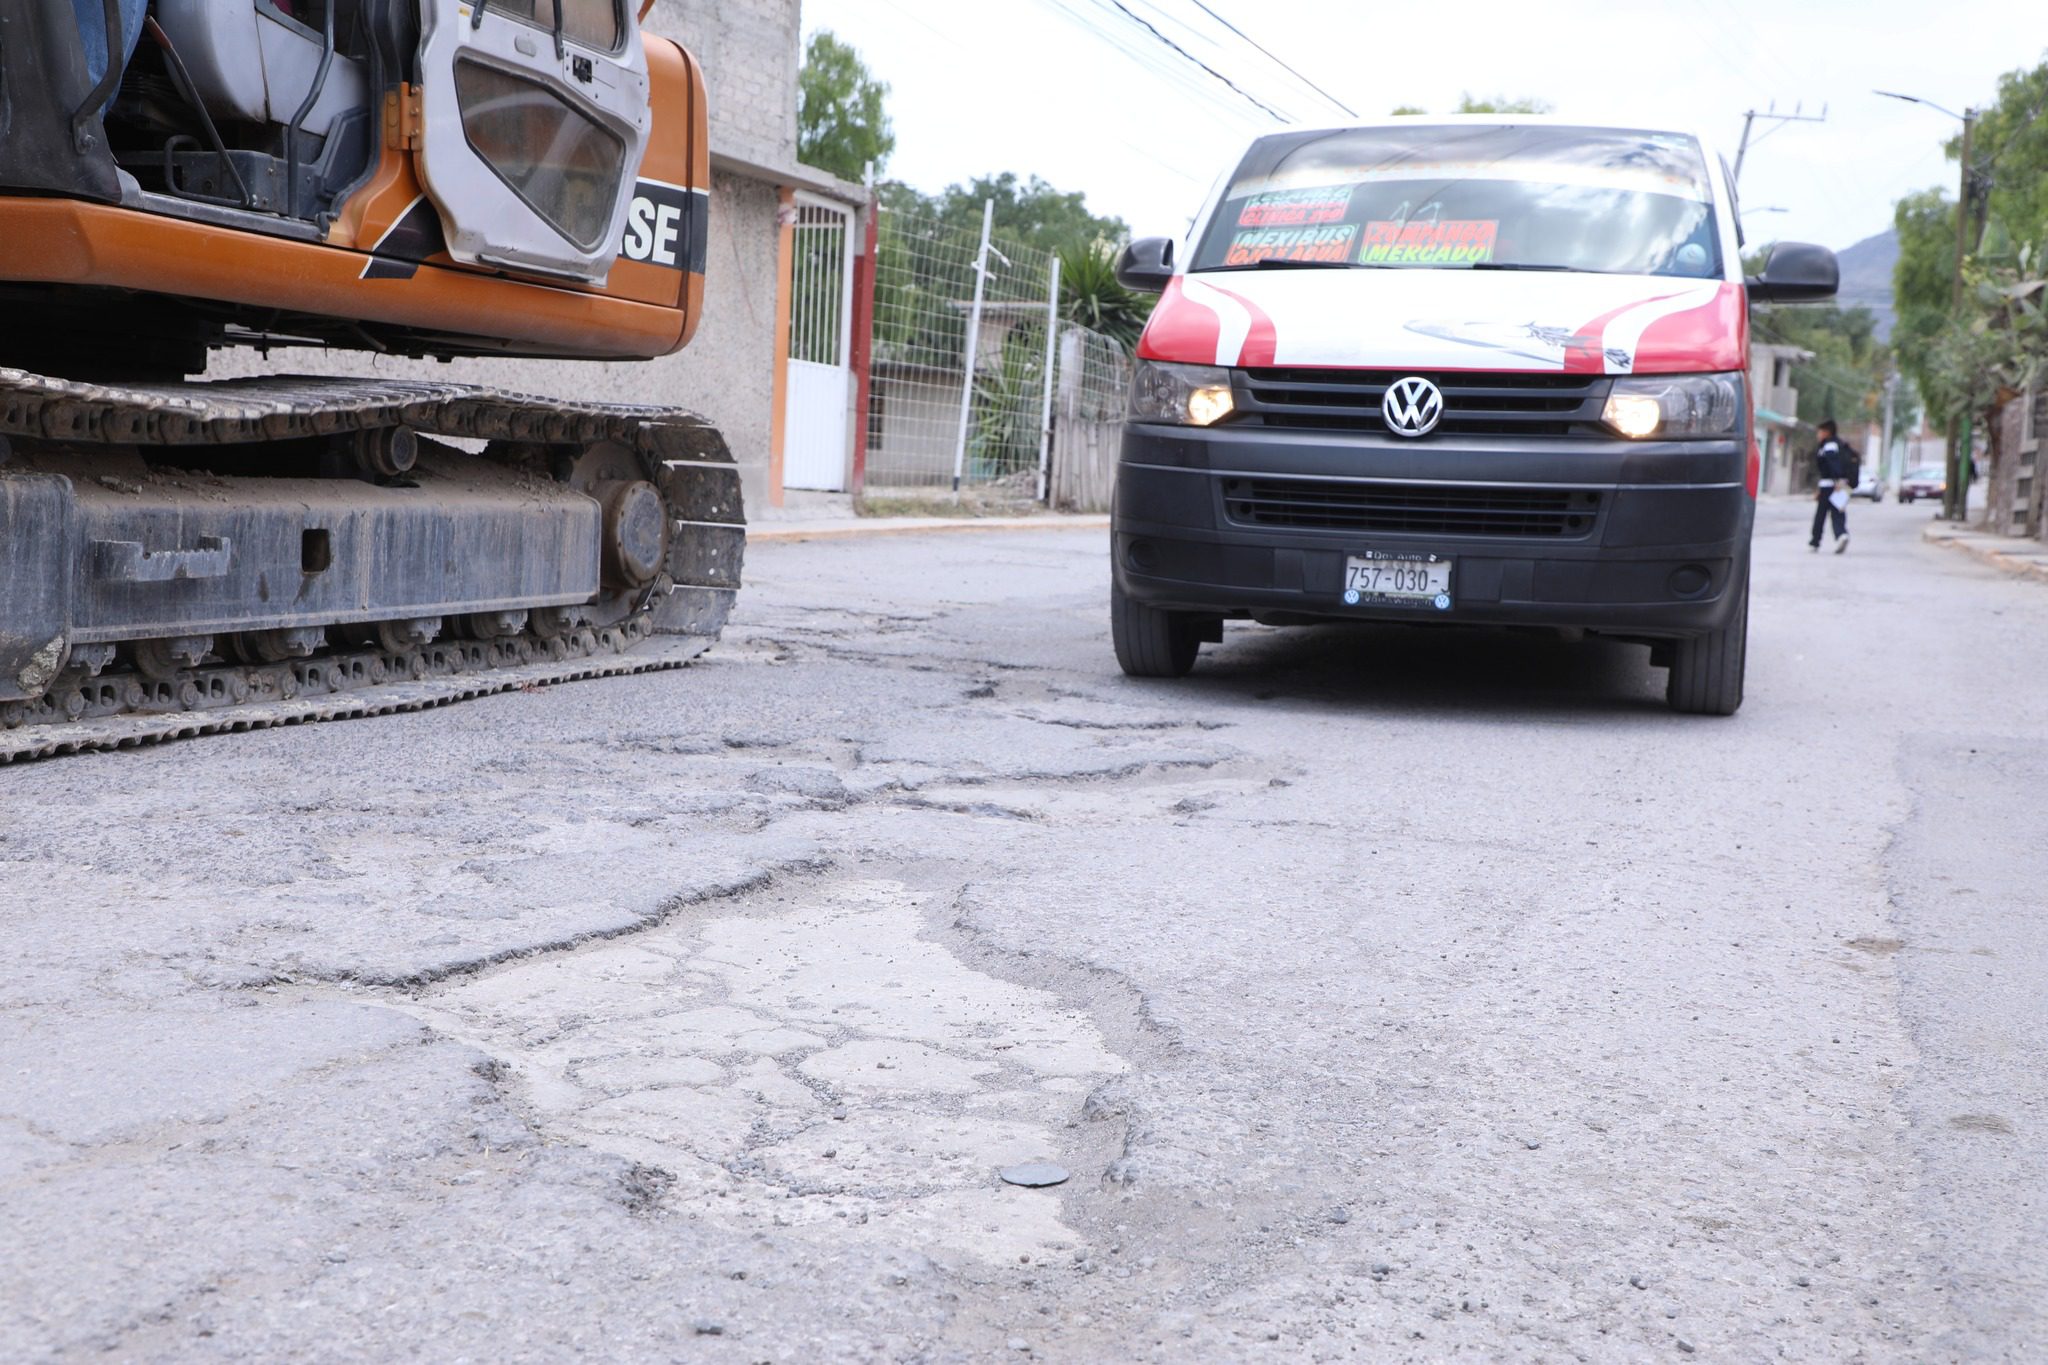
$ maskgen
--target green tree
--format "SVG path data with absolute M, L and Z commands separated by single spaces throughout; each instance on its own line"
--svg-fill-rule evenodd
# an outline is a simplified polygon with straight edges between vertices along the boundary
M 856 50 L 825 29 L 812 34 L 798 79 L 798 157 L 801 162 L 854 182 L 864 181 L 870 165 L 879 173 L 897 143 L 884 105 L 890 87 L 872 76 Z
M 993 233 L 1006 249 L 1022 246 L 1042 261 L 1051 253 L 1072 254 L 1074 265 L 1084 272 L 1078 283 L 1062 285 L 1063 312 L 1091 327 L 1082 314 L 1099 303 L 1104 320 L 1114 324 L 1134 308 L 1141 328 L 1151 301 L 1114 297 L 1087 268 L 1086 256 L 1108 257 L 1130 237 L 1123 220 L 1091 213 L 1082 193 L 1064 193 L 1035 176 L 1025 181 L 1008 172 L 951 186 L 937 195 L 926 195 L 901 182 L 884 182 L 876 188 L 881 207 L 877 286 L 877 339 L 897 358 L 957 356 L 961 344 L 965 313 L 953 304 L 972 293 L 972 275 L 949 271 L 943 262 L 969 260 L 978 247 L 985 201 L 994 199 Z
M 1865 306 L 1845 308 L 1833 304 L 1803 305 L 1761 305 L 1752 310 L 1752 325 L 1759 340 L 1794 346 L 1812 353 L 1813 358 L 1797 365 L 1798 410 L 1794 415 L 1809 425 L 1829 417 L 1845 424 L 1881 420 L 1885 384 L 1897 364 L 1891 350 L 1877 339 L 1877 317 Z M 1743 255 L 1744 274 L 1760 274 L 1771 249 L 1768 243 Z M 1911 394 L 1895 395 L 1894 418 L 1911 407 Z
M 1455 112 L 1461 114 L 1546 114 L 1552 112 L 1554 106 L 1547 101 L 1529 96 L 1511 97 L 1496 95 L 1489 97 L 1476 97 L 1464 91 Z
M 2010 71 L 2000 78 L 1998 99 L 1983 110 L 1973 133 L 1973 160 L 1984 183 L 1981 202 L 1975 206 L 1981 225 L 1999 224 L 2016 244 L 2038 243 L 2048 231 L 2048 60 L 2032 68 Z M 1959 138 L 1947 148 L 1952 161 L 1959 156 Z
M 2040 272 L 2042 253 L 2048 251 L 2048 76 L 2048 61 L 2001 76 L 1997 99 L 1982 110 L 1972 137 L 1971 180 L 1962 274 L 1966 282 L 1960 312 L 1954 306 L 1957 270 L 1957 205 L 1941 190 L 1924 191 L 1901 200 L 1894 211 L 1901 253 L 1893 278 L 1897 325 L 1893 338 L 1902 370 L 1914 380 L 1933 415 L 1945 420 L 1995 411 L 1997 393 L 2026 368 L 2048 361 L 2048 342 L 2033 325 L 2026 283 Z M 1950 160 L 1960 160 L 1960 137 L 1946 144 Z M 2008 294 L 2015 288 L 2024 291 L 2017 303 Z
M 1119 218 L 1090 213 L 1081 192 L 1063 193 L 1036 175 L 1022 181 L 1012 172 L 979 177 L 966 184 L 948 187 L 933 201 L 933 210 L 942 221 L 979 231 L 985 201 L 994 200 L 993 233 L 1041 252 L 1054 252 L 1066 247 L 1106 242 L 1122 243 L 1130 237 L 1129 227 Z
M 1791 345 L 1813 353 L 1814 359 L 1798 366 L 1799 419 L 1809 425 L 1830 417 L 1845 424 L 1880 420 L 1883 387 L 1893 365 L 1889 350 L 1876 340 L 1877 319 L 1862 305 L 1847 309 L 1826 306 L 1760 307 L 1753 312 L 1753 323 L 1760 339 Z
M 1550 102 L 1530 96 L 1512 97 L 1501 95 L 1478 98 L 1469 91 L 1462 93 L 1458 104 L 1452 112 L 1459 114 L 1546 114 L 1552 112 L 1554 107 Z M 1430 111 L 1417 106 L 1401 105 L 1390 112 L 1396 116 L 1424 115 Z
M 1901 369 L 1930 400 L 1930 413 L 1945 420 L 1950 414 L 1931 398 L 1940 385 L 1933 371 L 1935 346 L 1951 322 L 1956 236 L 1954 202 L 1942 190 L 1928 190 L 1904 198 L 1896 205 L 1894 222 L 1901 252 L 1894 270 L 1894 309 L 1896 317 L 1892 340 Z

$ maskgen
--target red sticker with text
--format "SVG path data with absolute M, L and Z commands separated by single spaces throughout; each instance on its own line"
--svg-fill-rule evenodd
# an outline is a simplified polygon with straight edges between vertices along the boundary
M 1241 209 L 1237 224 L 1240 228 L 1313 226 L 1340 222 L 1349 210 L 1353 187 L 1339 186 L 1278 191 L 1255 196 Z
M 1372 221 L 1366 224 L 1360 261 L 1367 264 L 1445 265 L 1491 261 L 1494 254 L 1498 228 L 1498 220 L 1450 220 L 1435 222 Z

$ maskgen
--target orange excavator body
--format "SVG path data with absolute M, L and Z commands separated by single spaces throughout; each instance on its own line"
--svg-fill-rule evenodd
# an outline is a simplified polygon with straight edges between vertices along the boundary
M 586 359 L 647 359 L 674 353 L 691 340 L 703 305 L 704 231 L 710 181 L 703 74 L 692 56 L 669 38 L 642 35 L 649 66 L 652 137 L 638 175 L 642 187 L 658 187 L 691 207 L 674 248 L 676 265 L 619 257 L 602 284 L 547 279 L 457 263 L 442 242 L 416 165 L 420 121 L 418 87 L 400 86 L 385 93 L 379 158 L 371 179 L 347 198 L 318 241 L 271 234 L 258 220 L 230 225 L 74 198 L 0 195 L 0 281 L 88 289 L 107 289 L 228 306 L 256 319 L 314 317 L 365 324 L 367 336 L 389 335 L 391 348 L 435 354 L 488 354 Z M 408 233 L 409 221 L 429 220 L 428 231 Z

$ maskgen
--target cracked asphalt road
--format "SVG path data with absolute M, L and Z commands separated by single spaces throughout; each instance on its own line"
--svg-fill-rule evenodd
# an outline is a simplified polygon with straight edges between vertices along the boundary
M 487 699 L 432 713 L 236 736 L 0 771 L 0 1215 L 0 1358 L 186 1360 L 1441 1359 L 2018 1359 L 2048 1354 L 2048 916 L 2048 594 L 1917 541 L 1922 515 L 1892 506 L 1859 512 L 1851 556 L 1808 558 L 1802 504 L 1766 506 L 1759 529 L 1750 704 L 1731 722 L 1672 717 L 1640 648 L 1453 631 L 1233 629 L 1185 684 L 1128 683 L 1109 658 L 1102 536 L 1038 531 L 758 546 L 729 644 L 689 670 Z M 1056 1160 L 1074 1177 L 1048 1191 L 1002 1185 L 997 1169 Z

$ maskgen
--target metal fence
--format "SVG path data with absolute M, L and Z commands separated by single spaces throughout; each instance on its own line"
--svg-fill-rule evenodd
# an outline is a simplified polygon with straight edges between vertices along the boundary
M 1062 479 L 1062 465 L 1085 454 L 1099 455 L 1096 439 L 1065 442 L 1063 429 L 1070 420 L 1080 429 L 1121 415 L 1130 360 L 1118 343 L 1058 318 L 1058 258 L 988 232 L 988 212 L 978 233 L 914 213 L 885 210 L 878 219 L 867 428 L 866 486 L 870 494 L 995 488 L 1010 495 L 1044 501 L 1062 486 L 1094 488 L 1103 482 L 1099 473 Z
M 1120 342 L 1076 324 L 1063 324 L 1056 370 L 1052 445 L 1046 500 L 1061 510 L 1099 512 L 1109 508 L 1131 373 L 1131 358 Z

